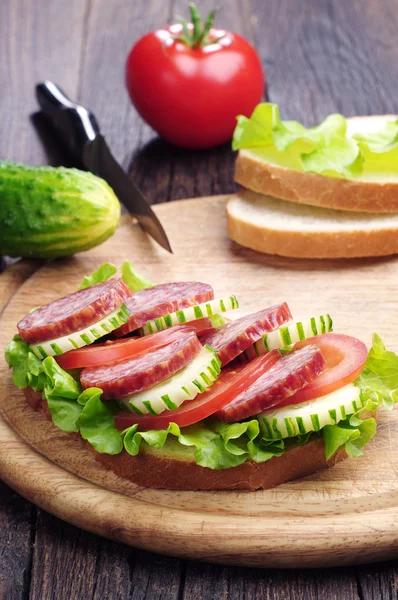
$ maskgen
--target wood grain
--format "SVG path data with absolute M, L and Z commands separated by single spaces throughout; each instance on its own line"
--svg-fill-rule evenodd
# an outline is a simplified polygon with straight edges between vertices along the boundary
M 253 4 L 257 27 L 256 44 L 268 76 L 269 98 L 280 105 L 282 118 L 296 119 L 310 125 L 321 120 L 331 113 L 339 112 L 347 116 L 392 113 L 397 112 L 398 64 L 392 57 L 396 49 L 395 34 L 398 23 L 398 10 L 394 0 L 383 0 L 382 4 L 376 0 L 343 2 L 302 0 L 291 2 L 287 0 L 271 0 Z
M 392 441 L 398 433 L 398 410 L 383 414 L 380 419 L 379 434 L 362 458 L 341 463 L 323 473 L 256 494 L 234 492 L 210 494 L 143 489 L 102 469 L 82 442 L 62 433 L 27 405 L 21 392 L 13 386 L 6 368 L 1 373 L 5 386 L 0 393 L 0 408 L 8 421 L 21 437 L 20 442 L 1 422 L 0 446 L 13 445 L 13 454 L 0 453 L 0 471 L 6 481 L 37 504 L 69 522 L 115 540 L 169 554 L 223 563 L 257 566 L 325 566 L 363 562 L 398 555 L 398 477 L 392 467 L 397 460 L 396 447 Z M 42 268 L 24 283 L 3 311 L 0 324 L 7 340 L 11 338 L 17 321 L 35 304 L 46 302 L 75 290 L 84 275 L 107 258 L 118 265 L 129 256 L 130 248 L 134 243 L 135 266 L 154 281 L 181 280 L 192 278 L 210 282 L 221 295 L 233 287 L 244 309 L 250 310 L 284 300 L 288 302 L 294 315 L 308 314 L 308 289 L 313 289 L 310 314 L 330 312 L 337 329 L 358 336 L 368 343 L 375 327 L 389 347 L 397 348 L 397 328 L 391 323 L 391 306 L 398 292 L 398 283 L 395 276 L 398 259 L 363 261 L 327 261 L 319 262 L 283 260 L 242 250 L 227 240 L 225 229 L 225 205 L 228 197 L 211 197 L 157 206 L 158 217 L 169 224 L 169 234 L 176 253 L 172 257 L 156 245 L 127 216 L 113 238 L 98 248 L 69 260 L 58 261 Z M 200 227 L 201 215 L 211 211 L 214 217 L 213 227 Z M 359 318 L 353 321 L 353 315 L 358 314 L 358 287 L 363 291 Z M 386 290 L 383 302 L 379 297 L 380 281 Z
M 44 79 L 52 79 L 57 82 L 62 78 L 60 83 L 71 97 L 76 96 L 79 79 L 79 61 L 82 50 L 87 0 L 59 0 L 55 2 L 36 0 L 11 0 L 0 2 L 0 54 L 2 58 L 0 65 L 0 80 L 2 87 L 0 98 L 0 132 L 1 146 L 0 157 L 30 164 L 42 164 L 48 162 L 48 158 L 29 116 L 38 109 L 34 91 L 37 82 Z

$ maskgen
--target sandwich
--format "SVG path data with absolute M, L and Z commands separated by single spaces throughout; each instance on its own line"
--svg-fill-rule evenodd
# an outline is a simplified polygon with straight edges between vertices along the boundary
M 263 103 L 257 106 L 250 118 L 240 116 L 234 133 L 233 149 L 238 151 L 235 169 L 235 180 L 244 188 L 229 200 L 227 207 L 228 231 L 231 238 L 239 244 L 261 252 L 299 258 L 345 258 L 390 255 L 398 252 L 398 118 L 392 115 L 348 118 L 338 114 L 329 115 L 319 126 L 308 129 L 296 121 L 281 121 L 277 104 Z
M 126 260 L 118 277 L 116 267 L 107 262 L 85 279 L 77 291 L 33 310 L 16 324 L 18 332 L 6 348 L 6 359 L 11 369 L 13 383 L 23 391 L 31 410 L 39 411 L 61 431 L 72 435 L 81 452 L 92 452 L 103 467 L 142 486 L 182 490 L 266 489 L 329 467 L 346 457 L 358 457 L 376 433 L 376 418 L 379 407 L 391 410 L 398 397 L 398 356 L 386 348 L 375 333 L 370 351 L 360 339 L 334 331 L 330 314 L 295 319 L 285 301 L 241 315 L 238 298 L 232 293 L 216 298 L 212 286 L 198 282 L 174 282 L 155 285 L 138 275 Z

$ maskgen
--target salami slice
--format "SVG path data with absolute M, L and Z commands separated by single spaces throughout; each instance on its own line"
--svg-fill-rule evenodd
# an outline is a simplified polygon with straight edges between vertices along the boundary
M 317 345 L 309 345 L 301 349 L 294 351 L 284 356 L 245 391 L 216 413 L 215 417 L 224 422 L 235 422 L 250 417 L 279 404 L 287 398 L 303 388 L 316 378 L 325 368 L 325 362 L 321 351 Z
M 292 316 L 287 303 L 282 303 L 238 319 L 219 327 L 215 332 L 200 337 L 203 344 L 208 344 L 218 352 L 218 356 L 221 361 L 222 365 L 227 364 L 237 356 L 243 352 L 256 341 L 260 339 L 264 333 L 272 331 L 278 328 L 285 323 L 292 319 Z
M 22 339 L 31 344 L 35 344 L 59 338 L 83 329 L 97 322 L 119 307 L 132 293 L 130 289 L 122 279 L 113 279 L 78 291 L 48 304 L 29 314 L 18 323 L 17 327 Z
M 198 282 L 181 282 L 177 283 L 171 283 L 161 284 L 154 287 L 141 290 L 133 294 L 126 303 L 126 305 L 131 315 L 128 322 L 114 332 L 115 337 L 120 337 L 130 332 L 143 326 L 146 322 L 191 306 L 214 299 L 214 293 L 213 289 L 210 285 Z
M 188 334 L 184 332 L 173 342 L 165 346 L 129 359 L 104 366 L 86 368 L 81 371 L 81 383 L 84 389 L 91 387 L 100 387 L 103 391 L 102 399 L 119 399 L 134 393 L 148 389 L 170 377 L 183 368 L 196 357 L 203 347 L 194 332 Z

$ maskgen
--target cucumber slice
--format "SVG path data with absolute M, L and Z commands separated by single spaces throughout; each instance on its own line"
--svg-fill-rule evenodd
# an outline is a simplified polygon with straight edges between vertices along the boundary
M 121 400 L 120 402 L 123 408 L 139 414 L 158 414 L 166 410 L 176 410 L 185 400 L 191 400 L 201 393 L 205 391 L 215 382 L 219 375 L 220 371 L 220 362 L 215 353 L 210 347 L 206 345 L 192 362 L 176 374 L 167 380 L 147 390 L 133 394 Z
M 364 406 L 360 396 L 360 389 L 351 383 L 331 393 L 313 400 L 277 409 L 266 411 L 257 417 L 263 434 L 268 438 L 285 438 L 320 430 L 327 425 L 333 425 L 353 414 Z
M 44 342 L 40 344 L 29 346 L 36 356 L 41 359 L 51 356 L 59 355 L 74 349 L 80 348 L 94 342 L 94 341 L 116 329 L 127 322 L 130 314 L 126 307 L 123 303 L 121 306 L 110 313 L 106 317 L 99 321 L 84 329 L 69 335 L 56 339 Z
M 262 338 L 256 342 L 245 351 L 244 355 L 250 360 L 273 349 L 279 349 L 284 348 L 289 349 L 291 345 L 301 340 L 321 334 L 333 331 L 333 323 L 329 314 L 304 319 L 300 321 L 292 321 L 272 332 L 264 334 Z
M 220 313 L 239 308 L 239 304 L 235 295 L 229 296 L 231 297 L 212 300 L 207 302 L 185 308 L 156 319 L 149 321 L 142 327 L 141 332 L 143 336 L 158 332 L 173 326 L 192 321 L 206 317 L 211 317 Z

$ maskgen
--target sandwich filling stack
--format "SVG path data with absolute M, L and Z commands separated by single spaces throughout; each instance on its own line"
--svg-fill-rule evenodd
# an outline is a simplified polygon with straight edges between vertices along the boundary
M 277 104 L 264 103 L 257 106 L 250 118 L 240 116 L 234 133 L 233 149 L 238 151 L 235 170 L 235 179 L 244 189 L 230 199 L 227 209 L 229 235 L 237 243 L 261 252 L 301 258 L 342 258 L 389 255 L 398 252 L 398 118 L 392 115 L 346 118 L 338 114 L 330 115 L 318 126 L 308 129 L 296 121 L 281 121 Z
M 136 274 L 127 261 L 122 268 L 122 277 L 114 278 L 117 269 L 108 262 L 84 280 L 80 290 L 33 310 L 16 324 L 18 333 L 7 347 L 6 356 L 14 384 L 25 391 L 26 402 L 64 432 L 81 436 L 81 452 L 90 449 L 101 464 L 118 475 L 148 487 L 189 490 L 268 488 L 333 465 L 342 458 L 359 456 L 376 432 L 376 413 L 380 406 L 391 410 L 398 397 L 398 356 L 387 350 L 376 334 L 369 353 L 363 341 L 342 333 L 334 333 L 330 314 L 294 318 L 286 302 L 280 301 L 269 307 L 259 306 L 255 312 L 234 318 L 240 302 L 231 291 L 216 298 L 212 286 L 199 282 L 174 282 L 154 285 Z

